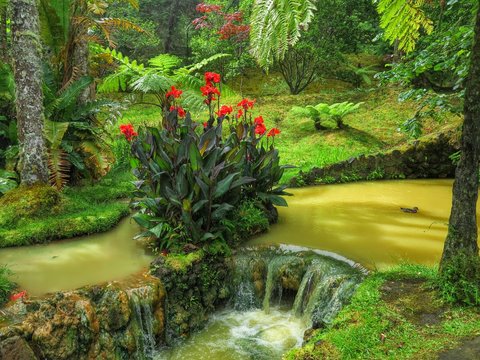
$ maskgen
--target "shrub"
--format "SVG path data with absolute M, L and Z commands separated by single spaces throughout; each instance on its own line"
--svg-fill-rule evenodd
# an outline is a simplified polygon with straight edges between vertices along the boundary
M 122 131 L 131 142 L 134 159 L 134 172 L 138 179 L 134 196 L 139 199 L 134 204 L 140 211 L 133 217 L 146 231 L 138 236 L 166 239 L 176 233 L 175 242 L 209 243 L 217 239 L 226 240 L 231 230 L 228 220 L 232 218 L 232 210 L 238 207 L 242 200 L 258 198 L 265 204 L 286 205 L 283 195 L 285 186 L 277 186 L 286 166 L 279 166 L 279 153 L 274 147 L 274 138 L 279 133 L 279 129 L 271 129 L 268 133 L 261 116 L 252 120 L 251 112 L 255 102 L 244 98 L 238 105 L 239 109 L 235 117 L 231 106 L 219 106 L 220 92 L 216 85 L 220 82 L 220 74 L 205 73 L 206 85 L 201 88 L 209 111 L 209 119 L 202 125 L 193 121 L 188 113 L 176 103 L 182 92 L 174 87 L 166 95 L 164 120 L 160 128 L 141 127 L 137 134 L 131 127 L 124 127 Z M 172 241 L 162 241 L 160 247 L 169 247 Z M 226 123 L 227 131 L 222 130 Z
M 4 267 L 0 267 L 0 305 L 1 305 L 6 302 L 7 302 L 10 292 L 15 288 L 15 284 L 10 280 L 11 271 L 8 268 Z
M 436 285 L 441 295 L 447 302 L 464 304 L 472 306 L 480 306 L 480 258 L 477 256 L 472 256 L 461 252 L 461 253 L 451 258 L 447 263 L 443 265 L 436 281 Z
M 258 202 L 253 200 L 248 200 L 241 203 L 237 210 L 233 219 L 234 227 L 236 229 L 233 240 L 238 243 L 245 239 L 254 235 L 260 234 L 268 230 L 269 226 L 269 222 L 264 210 Z

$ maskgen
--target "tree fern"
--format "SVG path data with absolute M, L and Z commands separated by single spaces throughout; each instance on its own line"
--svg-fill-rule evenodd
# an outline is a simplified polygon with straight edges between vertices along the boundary
M 299 40 L 302 31 L 307 29 L 313 17 L 315 8 L 315 0 L 255 0 L 251 18 L 251 30 L 250 34 L 251 52 L 254 57 L 262 67 L 267 68 L 271 65 L 274 60 L 282 60 L 289 46 L 293 45 Z
M 381 15 L 380 26 L 385 30 L 384 38 L 392 44 L 398 40 L 398 48 L 406 52 L 413 51 L 422 30 L 429 35 L 433 30 L 433 23 L 427 16 L 422 8 L 428 0 L 379 0 L 377 6 L 377 12 Z

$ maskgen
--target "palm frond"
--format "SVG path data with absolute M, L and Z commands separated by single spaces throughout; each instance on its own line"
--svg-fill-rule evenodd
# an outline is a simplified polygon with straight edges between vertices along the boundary
M 44 120 L 44 135 L 45 139 L 49 142 L 50 149 L 55 149 L 59 148 L 62 140 L 65 134 L 68 129 L 70 122 L 56 122 L 48 120 Z
M 266 68 L 270 67 L 274 60 L 279 61 L 283 59 L 288 47 L 293 45 L 299 40 L 302 31 L 307 29 L 309 24 L 313 18 L 315 9 L 315 0 L 255 0 L 250 21 L 251 25 L 250 37 L 251 49 L 251 53 L 260 66 Z
M 398 40 L 398 48 L 406 52 L 410 52 L 414 50 L 417 41 L 422 30 L 429 35 L 433 30 L 433 23 L 426 15 L 422 8 L 428 0 L 378 0 L 377 11 L 381 15 L 380 22 L 380 26 L 385 30 L 384 34 L 384 38 L 392 44 Z

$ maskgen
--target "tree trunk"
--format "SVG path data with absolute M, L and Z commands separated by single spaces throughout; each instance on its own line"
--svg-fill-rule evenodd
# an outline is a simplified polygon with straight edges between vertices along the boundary
M 178 18 L 179 0 L 173 0 L 171 6 L 170 15 L 169 17 L 167 31 L 167 36 L 165 42 L 164 50 L 166 53 L 170 53 L 173 49 L 173 39 L 175 32 L 176 25 Z
M 473 49 L 471 55 L 469 72 L 466 82 L 464 109 L 464 121 L 462 133 L 461 158 L 456 170 L 455 181 L 453 187 L 453 199 L 448 232 L 440 265 L 440 269 L 455 255 L 461 252 L 468 256 L 478 256 L 476 209 L 478 194 L 478 181 L 480 146 L 480 7 L 477 13 Z
M 75 68 L 77 72 L 77 79 L 89 75 L 89 68 L 88 64 L 89 54 L 88 42 L 86 40 L 79 38 L 83 35 L 80 35 L 74 45 L 72 61 L 72 68 Z M 81 107 L 92 100 L 92 94 L 91 87 L 87 86 L 78 96 L 77 102 Z
M 42 81 L 43 79 L 41 63 L 41 46 L 39 32 L 39 17 L 36 0 L 11 0 L 13 13 L 12 18 L 12 55 L 16 88 L 16 108 L 20 150 L 21 172 L 21 183 L 25 185 L 32 185 L 36 183 L 48 183 L 48 173 L 47 156 L 43 133 L 44 122 Z
M 8 62 L 8 58 L 7 37 L 7 7 L 6 5 L 2 6 L 0 4 L 0 61 L 6 63 Z

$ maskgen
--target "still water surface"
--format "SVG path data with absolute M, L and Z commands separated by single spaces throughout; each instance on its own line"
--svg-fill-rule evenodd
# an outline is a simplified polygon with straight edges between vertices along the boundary
M 279 224 L 271 227 L 268 233 L 249 241 L 246 245 L 273 244 L 289 244 L 325 250 L 340 254 L 370 268 L 382 268 L 406 260 L 424 264 L 434 264 L 439 260 L 447 230 L 447 224 L 451 206 L 451 180 L 403 180 L 399 181 L 380 181 L 311 187 L 290 190 L 295 196 L 287 198 L 290 207 L 280 209 Z M 145 268 L 151 259 L 132 239 L 139 229 L 128 219 L 109 232 L 43 245 L 5 249 L 0 249 L 0 264 L 7 264 L 16 274 L 15 280 L 32 295 L 40 295 L 48 292 L 73 289 L 89 284 L 95 284 L 112 280 L 120 280 Z M 415 214 L 401 212 L 400 207 L 419 207 L 419 212 Z
M 452 180 L 402 180 L 400 181 L 377 181 L 312 187 L 289 190 L 295 195 L 287 198 L 290 207 L 279 209 L 280 216 L 278 225 L 272 226 L 269 232 L 248 242 L 247 245 L 272 244 L 289 244 L 325 250 L 340 254 L 370 268 L 382 268 L 405 261 L 431 265 L 439 261 L 447 231 L 447 225 L 451 207 Z M 418 213 L 403 213 L 399 207 L 414 208 L 419 207 Z
M 51 243 L 47 245 L 39 245 L 15 248 L 0 249 L 0 265 L 6 264 L 14 273 L 13 279 L 32 296 L 60 290 L 71 290 L 90 284 L 96 284 L 107 281 L 123 279 L 146 268 L 152 259 L 143 249 L 139 247 L 133 239 L 134 235 L 139 232 L 138 227 L 129 219 L 125 219 L 116 227 L 109 232 L 97 234 Z

